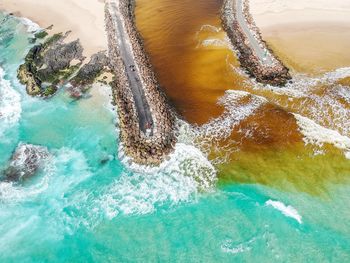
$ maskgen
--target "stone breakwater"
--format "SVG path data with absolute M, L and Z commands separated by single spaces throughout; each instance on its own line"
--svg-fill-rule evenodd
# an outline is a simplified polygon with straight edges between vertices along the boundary
M 143 41 L 134 23 L 134 14 L 135 2 L 132 0 L 117 0 L 115 1 L 107 1 L 105 11 L 106 26 L 110 64 L 111 69 L 115 75 L 115 79 L 112 83 L 113 99 L 118 109 L 120 131 L 121 147 L 123 152 L 135 162 L 140 164 L 149 165 L 159 165 L 172 150 L 176 141 L 175 126 L 175 115 L 167 102 L 166 98 L 161 89 L 144 48 Z M 118 27 L 124 31 L 122 36 L 127 43 L 131 48 L 133 63 L 133 71 L 138 70 L 140 78 L 138 81 L 142 84 L 142 92 L 147 102 L 145 106 L 152 116 L 152 123 L 149 123 L 148 132 L 141 131 L 139 113 L 137 109 L 134 95 L 132 89 L 132 82 L 128 73 L 129 67 L 123 54 L 124 50 L 122 49 L 121 42 L 116 32 L 116 22 L 115 15 L 119 16 L 120 21 L 123 25 Z M 119 13 L 112 10 L 112 3 Z
M 268 46 L 266 42 L 262 39 L 261 34 L 252 17 L 249 10 L 249 0 L 225 0 L 221 11 L 221 15 L 223 27 L 236 50 L 242 68 L 244 68 L 250 76 L 254 78 L 259 82 L 264 84 L 268 84 L 276 86 L 284 86 L 291 78 L 288 68 L 275 56 L 273 52 Z M 238 15 L 238 12 L 243 12 L 243 21 L 241 23 L 245 23 L 249 32 L 258 44 L 258 48 L 264 52 L 264 58 L 259 57 L 250 39 L 240 23 Z M 243 2 L 242 6 L 238 5 L 236 1 L 240 1 L 239 4 Z M 271 62 L 269 63 L 264 62 L 267 58 Z M 242 10 L 238 10 L 237 8 L 242 8 Z

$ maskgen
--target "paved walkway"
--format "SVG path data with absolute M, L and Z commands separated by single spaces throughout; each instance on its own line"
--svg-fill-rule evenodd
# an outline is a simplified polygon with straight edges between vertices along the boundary
M 124 24 L 121 13 L 119 9 L 119 0 L 110 0 L 110 12 L 112 16 L 115 32 L 117 36 L 118 43 L 114 43 L 119 46 L 118 47 L 119 52 L 124 64 L 127 75 L 129 81 L 129 85 L 131 89 L 135 103 L 135 107 L 137 111 L 139 122 L 139 126 L 142 132 L 147 135 L 153 135 L 153 131 L 154 125 L 152 115 L 150 111 L 150 108 L 145 95 L 142 81 L 142 77 L 137 65 L 131 44 L 131 41 Z
M 249 41 L 249 44 L 254 51 L 258 58 L 261 60 L 262 64 L 267 65 L 272 65 L 273 61 L 270 54 L 267 50 L 262 48 L 259 44 L 259 42 L 255 37 L 251 31 L 248 25 L 243 12 L 243 1 L 246 1 L 244 0 L 234 0 L 236 15 L 237 20 L 243 32 L 247 37 Z

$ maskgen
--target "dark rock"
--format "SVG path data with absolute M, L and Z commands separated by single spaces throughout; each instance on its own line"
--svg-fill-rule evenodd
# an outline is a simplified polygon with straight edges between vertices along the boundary
M 33 96 L 41 96 L 45 97 L 53 95 L 57 90 L 57 84 L 62 80 L 68 79 L 79 67 L 79 65 L 71 65 L 73 60 L 77 60 L 81 63 L 84 58 L 82 54 L 83 48 L 78 40 L 68 43 L 63 42 L 66 36 L 61 34 L 55 34 L 47 39 L 46 41 L 35 46 L 30 50 L 25 58 L 25 63 L 20 66 L 18 72 L 18 78 L 22 84 L 26 85 L 27 93 Z M 44 82 L 47 85 L 43 85 Z M 47 90 L 48 87 L 51 90 Z
M 12 181 L 22 181 L 34 175 L 43 165 L 43 161 L 49 157 L 49 153 L 46 147 L 39 146 L 28 144 L 19 144 L 15 150 L 11 158 L 8 168 L 4 171 L 5 180 Z
M 82 66 L 75 77 L 71 81 L 72 87 L 68 90 L 73 98 L 80 98 L 83 94 L 89 87 L 89 85 L 93 84 L 98 77 L 103 73 L 108 64 L 108 59 L 105 51 L 101 51 L 93 55 L 88 63 Z
M 103 69 L 107 66 L 108 60 L 107 56 L 105 51 L 101 51 L 96 54 L 93 55 L 88 63 L 82 66 L 77 75 L 71 80 L 71 84 L 74 86 L 79 86 L 92 84 L 98 76 L 102 73 Z

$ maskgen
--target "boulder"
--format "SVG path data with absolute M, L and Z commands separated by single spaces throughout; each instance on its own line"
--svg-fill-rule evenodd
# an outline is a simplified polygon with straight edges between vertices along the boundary
M 42 166 L 45 160 L 49 157 L 49 153 L 46 147 L 29 144 L 20 143 L 17 147 L 11 157 L 8 168 L 4 171 L 5 180 L 10 181 L 16 181 L 14 182 L 22 181 L 34 175 Z

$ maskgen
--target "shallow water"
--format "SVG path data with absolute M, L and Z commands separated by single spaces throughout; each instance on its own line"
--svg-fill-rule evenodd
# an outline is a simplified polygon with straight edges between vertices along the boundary
M 315 80 L 301 75 L 299 82 L 280 90 L 243 82 L 247 78 L 236 68 L 238 64 L 221 29 L 217 14 L 221 1 L 142 1 L 138 2 L 137 16 L 139 26 L 165 90 L 176 107 L 191 123 L 205 123 L 202 127 L 183 124 L 179 142 L 172 157 L 157 170 L 134 166 L 131 170 L 118 151 L 116 116 L 110 104 L 109 87 L 97 86 L 90 91 L 91 97 L 78 101 L 72 101 L 62 88 L 57 96 L 48 100 L 30 98 L 16 79 L 16 70 L 30 46 L 28 27 L 17 19 L 11 18 L 0 26 L 0 64 L 1 68 L 0 113 L 0 170 L 5 168 L 13 150 L 21 142 L 47 146 L 52 156 L 38 175 L 22 184 L 0 183 L 0 262 L 7 262 L 267 262 L 281 261 L 286 262 L 346 262 L 350 260 L 349 188 L 350 162 L 345 157 L 349 148 L 346 136 L 350 135 L 346 116 L 349 106 L 347 89 L 336 85 L 348 71 L 328 73 Z M 304 115 L 309 119 L 296 118 L 292 113 Z M 325 108 L 334 114 L 323 115 Z M 318 87 L 320 80 L 327 88 Z

